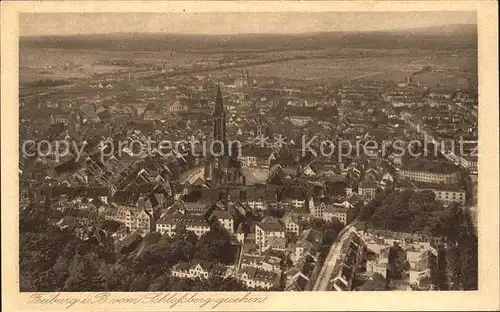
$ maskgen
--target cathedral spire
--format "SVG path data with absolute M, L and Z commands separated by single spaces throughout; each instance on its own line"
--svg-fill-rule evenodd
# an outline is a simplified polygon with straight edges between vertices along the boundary
M 215 108 L 214 115 L 217 116 L 221 116 L 224 112 L 224 108 L 222 99 L 222 95 L 219 83 L 218 86 L 217 93 L 215 103 Z
M 214 113 L 213 118 L 213 139 L 226 143 L 226 118 L 220 86 L 219 84 L 216 97 Z
M 241 183 L 242 179 L 242 175 L 240 171 L 240 165 L 237 159 L 238 154 L 236 149 L 229 151 L 228 144 L 226 137 L 226 117 L 220 85 L 218 85 L 213 117 L 213 154 L 210 159 L 205 168 L 205 180 L 210 182 L 211 187 L 217 187 L 228 183 L 232 184 L 237 183 Z M 233 149 L 236 145 L 232 145 Z

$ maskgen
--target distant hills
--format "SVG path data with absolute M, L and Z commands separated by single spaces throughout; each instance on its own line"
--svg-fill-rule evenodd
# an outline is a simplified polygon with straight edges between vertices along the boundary
M 113 51 L 173 51 L 182 52 L 211 51 L 215 52 L 234 51 L 268 51 L 291 50 L 315 50 L 339 47 L 353 48 L 408 49 L 430 49 L 434 50 L 477 49 L 477 26 L 472 24 L 462 24 L 460 25 L 447 25 L 439 27 L 430 27 L 387 31 L 343 32 L 328 32 L 293 34 L 247 34 L 225 35 L 202 35 L 158 33 L 117 33 L 86 35 L 20 37 L 20 47 L 74 49 L 95 49 Z
M 400 29 L 399 33 L 404 34 L 426 36 L 450 36 L 455 37 L 459 39 L 468 40 L 477 38 L 477 25 L 473 24 L 452 24 L 448 25 L 429 27 L 413 28 L 401 30 Z

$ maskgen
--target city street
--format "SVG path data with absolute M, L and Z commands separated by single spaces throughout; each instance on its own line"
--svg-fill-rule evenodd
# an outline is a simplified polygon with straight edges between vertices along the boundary
M 355 226 L 352 224 L 344 228 L 335 241 L 332 245 L 327 257 L 325 261 L 318 277 L 312 290 L 315 291 L 329 291 L 328 286 L 330 282 L 335 265 L 340 254 L 341 248 L 343 243 L 349 236 L 351 232 L 355 231 Z

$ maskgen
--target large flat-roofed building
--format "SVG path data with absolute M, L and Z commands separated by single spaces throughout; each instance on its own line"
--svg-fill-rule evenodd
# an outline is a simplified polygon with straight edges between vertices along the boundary
M 399 172 L 399 176 L 406 179 L 420 182 L 433 183 L 441 183 L 450 184 L 457 183 L 458 177 L 456 173 L 450 173 L 450 174 L 435 172 L 426 171 L 410 170 L 402 170 Z
M 429 183 L 433 183 L 454 184 L 458 182 L 458 168 L 451 164 L 446 162 L 415 161 L 412 161 L 399 170 L 398 174 L 399 178 L 408 180 L 413 181 Z
M 431 191 L 435 194 L 436 200 L 441 202 L 444 204 L 458 203 L 464 205 L 466 202 L 466 193 L 464 189 L 457 184 L 445 184 L 425 183 L 419 182 L 401 181 L 396 185 L 395 189 L 399 190 L 410 189 L 421 191 L 427 190 Z

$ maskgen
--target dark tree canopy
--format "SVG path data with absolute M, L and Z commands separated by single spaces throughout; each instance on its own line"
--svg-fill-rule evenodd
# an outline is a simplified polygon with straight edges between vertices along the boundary
M 74 226 L 63 230 L 49 223 L 51 212 L 43 207 L 32 207 L 31 210 L 21 212 L 20 221 L 20 290 L 25 291 L 175 291 L 201 290 L 208 291 L 242 291 L 247 289 L 240 281 L 231 278 L 213 277 L 206 280 L 189 280 L 172 277 L 170 273 L 171 268 L 179 262 L 190 262 L 197 259 L 213 261 L 215 265 L 219 263 L 232 263 L 235 259 L 235 253 L 229 239 L 229 235 L 223 228 L 216 226 L 199 240 L 193 232 L 181 228 L 173 237 L 163 236 L 158 233 L 149 233 L 130 248 L 124 248 L 117 253 L 111 239 L 100 241 L 90 239 L 85 241 L 77 237 Z

